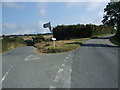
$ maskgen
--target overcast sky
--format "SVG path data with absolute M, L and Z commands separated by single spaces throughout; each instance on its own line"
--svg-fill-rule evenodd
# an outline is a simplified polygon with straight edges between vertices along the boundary
M 49 21 L 51 21 L 51 23 L 53 27 L 55 26 L 65 24 L 63 25 L 81 24 L 86 24 L 90 23 L 100 25 L 98 24 L 102 24 L 101 22 L 103 15 L 105 6 L 109 3 L 107 2 L 3 2 L 2 5 L 2 34 L 25 34 L 42 33 L 49 33 L 49 29 L 45 29 L 43 28 L 43 24 Z

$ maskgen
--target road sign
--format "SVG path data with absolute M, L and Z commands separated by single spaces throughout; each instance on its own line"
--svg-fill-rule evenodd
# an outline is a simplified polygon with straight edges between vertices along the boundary
M 51 26 L 50 22 L 48 23 L 43 24 L 44 29 L 45 28 L 49 28 L 51 32 Z
M 57 40 L 55 39 L 57 38 L 52 38 L 53 41 Z

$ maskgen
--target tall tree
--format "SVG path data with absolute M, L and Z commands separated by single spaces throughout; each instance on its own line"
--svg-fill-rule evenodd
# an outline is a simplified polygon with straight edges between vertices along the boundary
M 120 39 L 120 1 L 116 2 L 112 2 L 108 3 L 108 4 L 104 10 L 105 14 L 104 13 L 103 20 L 102 21 L 104 25 L 112 26 L 112 27 L 117 29 L 117 32 L 115 36 L 119 41 Z

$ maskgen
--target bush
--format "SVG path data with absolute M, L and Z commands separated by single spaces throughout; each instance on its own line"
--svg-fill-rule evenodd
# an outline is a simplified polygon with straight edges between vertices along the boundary
M 46 40 L 45 39 L 42 35 L 38 35 L 34 38 L 32 38 L 34 43 L 38 43 Z
M 31 40 L 27 40 L 25 41 L 27 46 L 34 46 L 34 42 Z
M 62 40 L 74 38 L 84 38 L 91 37 L 95 35 L 107 34 L 111 34 L 115 33 L 115 30 L 113 28 L 101 25 L 94 25 L 90 24 L 82 25 L 78 24 L 76 25 L 60 25 L 62 26 L 59 25 L 54 28 L 53 29 L 53 33 L 54 37 L 58 40 Z
M 60 49 L 54 48 L 46 48 L 48 49 L 43 52 L 48 53 L 54 53 L 61 52 Z

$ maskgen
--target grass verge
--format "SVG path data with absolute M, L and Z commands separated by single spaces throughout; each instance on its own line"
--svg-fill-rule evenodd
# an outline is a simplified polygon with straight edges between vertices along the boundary
M 0 53 L 5 52 L 10 50 L 21 46 L 25 46 L 25 43 L 23 39 L 16 37 L 5 37 L 2 39 L 0 39 Z
M 34 45 L 37 49 L 38 52 L 43 53 L 58 53 L 71 51 L 81 46 L 79 45 L 83 43 L 83 41 L 89 40 L 88 39 L 90 38 L 82 38 L 80 39 L 75 39 L 67 40 L 63 40 L 55 41 L 55 47 L 53 47 L 53 42 L 52 41 L 46 42 L 41 42 Z
M 8 51 L 16 48 L 21 46 L 25 46 L 25 44 L 17 43 L 18 42 L 14 43 L 7 43 L 1 46 L 3 47 L 0 49 L 0 53 Z

